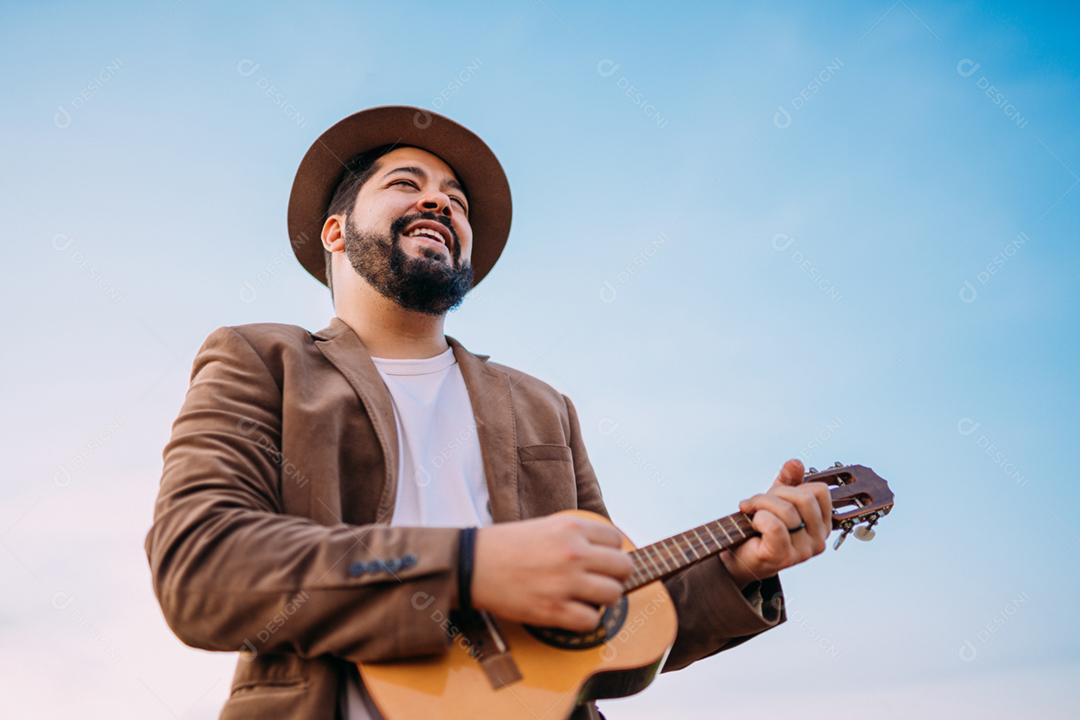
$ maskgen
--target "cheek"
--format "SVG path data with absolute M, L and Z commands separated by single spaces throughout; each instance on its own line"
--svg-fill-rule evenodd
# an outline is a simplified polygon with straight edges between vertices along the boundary
M 406 197 L 394 197 L 390 195 L 385 195 L 373 201 L 365 204 L 362 208 L 358 205 L 354 213 L 358 216 L 354 219 L 357 226 L 382 233 L 387 232 L 392 224 L 401 217 L 410 213 L 412 205 Z
M 472 231 L 470 227 L 466 225 L 459 225 L 455 227 L 458 237 L 461 244 L 461 258 L 471 260 L 473 245 Z

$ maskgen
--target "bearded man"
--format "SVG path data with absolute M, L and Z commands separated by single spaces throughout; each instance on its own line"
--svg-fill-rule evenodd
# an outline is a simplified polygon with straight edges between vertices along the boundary
M 596 627 L 602 607 L 618 601 L 632 568 L 617 529 L 603 522 L 552 514 L 573 507 L 608 516 L 573 402 L 549 384 L 470 351 L 444 332 L 445 317 L 492 269 L 508 239 L 511 214 L 510 186 L 492 150 L 472 132 L 445 117 L 415 108 L 394 106 L 358 111 L 324 132 L 305 155 L 294 180 L 287 219 L 292 247 L 303 268 L 331 289 L 335 315 L 318 333 L 291 325 L 267 323 L 220 327 L 208 336 L 194 359 L 190 386 L 164 451 L 163 477 L 146 544 L 155 592 L 169 626 L 183 642 L 198 648 L 241 653 L 222 718 L 380 718 L 355 664 L 445 654 L 451 641 L 442 618 L 476 610 L 517 622 L 584 632 Z M 822 483 L 804 483 L 801 462 L 787 461 L 769 491 L 741 503 L 760 536 L 664 580 L 678 614 L 678 634 L 662 669 L 670 672 L 727 649 L 784 621 L 778 572 L 823 551 L 832 506 Z M 594 702 L 580 705 L 574 717 L 600 717 Z

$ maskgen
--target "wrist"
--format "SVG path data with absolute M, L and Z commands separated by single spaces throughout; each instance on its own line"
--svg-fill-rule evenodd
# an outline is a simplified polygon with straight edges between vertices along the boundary
M 758 579 L 748 569 L 743 567 L 741 563 L 730 553 L 725 552 L 719 556 L 729 576 L 741 592 Z

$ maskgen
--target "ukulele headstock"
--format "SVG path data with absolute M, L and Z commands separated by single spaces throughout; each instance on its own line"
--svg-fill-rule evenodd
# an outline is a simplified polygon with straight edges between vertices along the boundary
M 834 550 L 839 548 L 849 534 L 854 532 L 857 539 L 869 542 L 875 535 L 874 526 L 893 509 L 894 495 L 887 482 L 868 467 L 860 465 L 845 465 L 837 461 L 833 466 L 821 471 L 811 467 L 805 475 L 804 482 L 825 482 L 829 487 L 833 505 L 832 526 L 842 531 L 834 545 Z

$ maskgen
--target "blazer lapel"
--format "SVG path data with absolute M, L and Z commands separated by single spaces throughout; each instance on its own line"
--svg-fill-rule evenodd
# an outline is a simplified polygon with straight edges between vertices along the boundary
M 518 491 L 516 430 L 512 402 L 510 377 L 485 363 L 488 356 L 472 354 L 453 338 L 446 335 L 447 342 L 452 348 L 462 374 L 472 406 L 479 438 L 487 487 L 491 501 L 491 514 L 495 522 L 519 521 L 522 515 Z
M 389 523 L 392 518 L 396 496 L 399 463 L 397 430 L 390 393 L 370 358 L 370 354 L 357 335 L 347 323 L 335 316 L 328 327 L 314 334 L 316 346 L 323 354 L 343 375 L 359 397 L 372 423 L 385 459 L 384 483 L 375 516 L 375 523 Z

